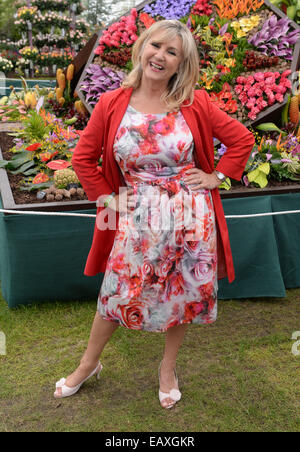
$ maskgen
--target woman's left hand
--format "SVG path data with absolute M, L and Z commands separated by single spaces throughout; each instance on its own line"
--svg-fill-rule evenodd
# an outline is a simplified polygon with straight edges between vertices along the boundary
M 189 185 L 191 190 L 204 189 L 211 190 L 218 187 L 222 182 L 216 175 L 214 172 L 210 174 L 206 173 L 200 169 L 196 168 L 191 168 L 185 172 L 183 179 L 186 184 Z

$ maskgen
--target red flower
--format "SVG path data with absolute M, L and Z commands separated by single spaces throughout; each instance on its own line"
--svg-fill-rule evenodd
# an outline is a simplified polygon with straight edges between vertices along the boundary
M 26 150 L 33 152 L 40 148 L 41 144 L 42 143 L 35 143 L 31 145 L 26 148 Z
M 144 304 L 133 300 L 132 301 L 125 305 L 119 305 L 119 306 L 122 322 L 126 328 L 135 329 L 137 330 L 142 328 L 142 326 L 144 318 L 143 314 Z
M 38 173 L 34 178 L 32 182 L 34 184 L 38 184 L 40 183 L 47 182 L 49 179 L 48 175 L 44 174 L 46 173 L 40 172 L 42 173 Z
M 58 154 L 58 151 L 56 151 L 52 153 L 51 152 L 47 152 L 41 153 L 40 152 L 39 157 L 42 162 L 46 162 L 50 160 L 56 155 Z
M 54 160 L 46 164 L 50 169 L 55 170 L 64 169 L 70 166 L 71 166 L 71 162 L 65 161 L 66 160 L 62 160 L 56 159 L 58 160 Z
M 205 310 L 206 306 L 206 304 L 202 302 L 201 302 L 193 301 L 195 302 L 186 303 L 185 308 L 185 315 L 184 313 L 185 318 L 187 321 L 191 321 L 197 316 Z

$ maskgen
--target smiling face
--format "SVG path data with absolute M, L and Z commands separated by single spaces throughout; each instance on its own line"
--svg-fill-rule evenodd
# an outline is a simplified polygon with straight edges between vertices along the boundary
M 163 39 L 164 32 L 160 31 L 153 34 L 145 45 L 144 50 L 141 56 L 141 62 L 143 73 L 143 79 L 149 81 L 157 83 L 158 82 L 166 87 L 170 79 L 178 70 L 180 64 L 183 58 L 182 39 L 177 35 L 171 40 L 167 40 Z

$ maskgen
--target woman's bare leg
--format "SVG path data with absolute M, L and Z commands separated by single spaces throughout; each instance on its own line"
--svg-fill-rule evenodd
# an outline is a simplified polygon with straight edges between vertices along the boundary
M 118 323 L 113 322 L 102 319 L 97 310 L 93 323 L 87 348 L 81 360 L 78 368 L 71 375 L 67 377 L 65 384 L 70 387 L 76 386 L 88 376 L 96 367 L 103 349 L 110 338 L 118 326 Z M 61 388 L 57 388 L 56 392 L 59 397 L 61 394 Z
M 176 366 L 176 361 L 179 349 L 183 341 L 184 337 L 188 324 L 184 324 L 175 326 L 168 329 L 166 333 L 165 348 L 163 358 L 161 365 L 160 374 L 160 391 L 168 393 L 172 389 L 178 389 L 174 373 L 174 370 Z M 166 398 L 162 403 L 164 407 L 175 402 L 170 398 Z

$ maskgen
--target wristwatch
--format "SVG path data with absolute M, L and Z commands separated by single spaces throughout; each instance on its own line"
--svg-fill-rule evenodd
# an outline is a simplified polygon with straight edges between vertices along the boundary
M 215 171 L 215 173 L 219 180 L 223 182 L 227 177 L 222 173 L 218 171 Z

